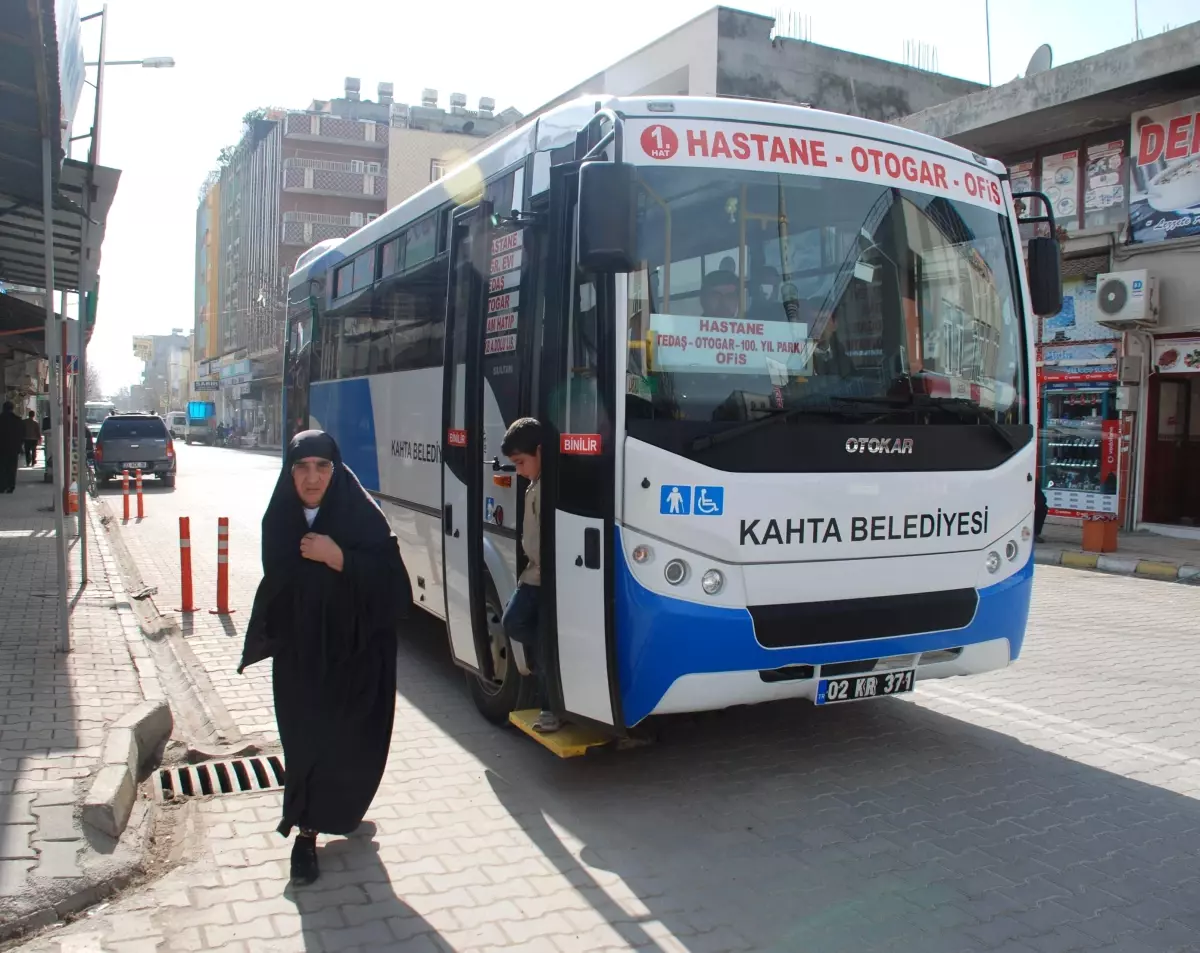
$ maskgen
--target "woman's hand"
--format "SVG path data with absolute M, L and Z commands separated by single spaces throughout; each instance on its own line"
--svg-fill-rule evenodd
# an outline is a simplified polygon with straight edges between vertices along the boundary
M 300 545 L 301 554 L 303 558 L 322 563 L 339 572 L 343 569 L 344 561 L 343 550 L 328 536 L 313 533 L 309 533 L 302 537 Z

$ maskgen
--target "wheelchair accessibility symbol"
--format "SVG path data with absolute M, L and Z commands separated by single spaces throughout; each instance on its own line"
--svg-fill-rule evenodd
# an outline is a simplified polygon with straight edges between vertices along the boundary
M 694 510 L 695 515 L 710 516 L 718 516 L 723 514 L 723 487 L 715 486 L 697 486 L 695 489 Z
M 718 516 L 723 514 L 723 502 L 724 488 L 719 486 L 695 486 L 679 484 L 663 484 L 660 489 L 660 515 L 681 515 Z

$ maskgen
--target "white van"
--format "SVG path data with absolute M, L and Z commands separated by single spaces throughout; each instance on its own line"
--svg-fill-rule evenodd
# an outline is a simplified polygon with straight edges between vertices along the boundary
M 166 424 L 170 434 L 173 439 L 179 439 L 184 438 L 187 434 L 187 416 L 185 412 L 177 411 L 175 412 L 169 412 L 166 416 Z

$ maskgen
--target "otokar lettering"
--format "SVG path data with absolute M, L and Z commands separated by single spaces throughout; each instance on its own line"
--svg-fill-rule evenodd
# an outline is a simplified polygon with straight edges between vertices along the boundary
M 962 537 L 982 535 L 988 532 L 989 516 L 988 507 L 972 511 L 944 511 L 939 508 L 936 512 L 915 514 L 855 516 L 841 526 L 836 518 L 801 518 L 740 520 L 740 546 L 799 545 L 831 542 L 856 542 Z

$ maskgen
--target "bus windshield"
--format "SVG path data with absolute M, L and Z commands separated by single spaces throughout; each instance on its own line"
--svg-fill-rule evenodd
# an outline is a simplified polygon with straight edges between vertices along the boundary
M 692 434 L 700 422 L 753 420 L 783 412 L 816 421 L 856 422 L 897 408 L 932 405 L 931 397 L 950 398 L 957 413 L 924 413 L 921 424 L 1028 423 L 1025 338 L 1011 231 L 1003 214 L 917 191 L 825 177 L 705 168 L 649 167 L 640 169 L 639 234 L 641 269 L 630 276 L 626 390 L 630 419 L 689 422 Z
M 109 404 L 95 404 L 89 403 L 85 405 L 85 421 L 89 424 L 100 424 L 108 417 L 112 415 L 114 411 L 113 405 Z

